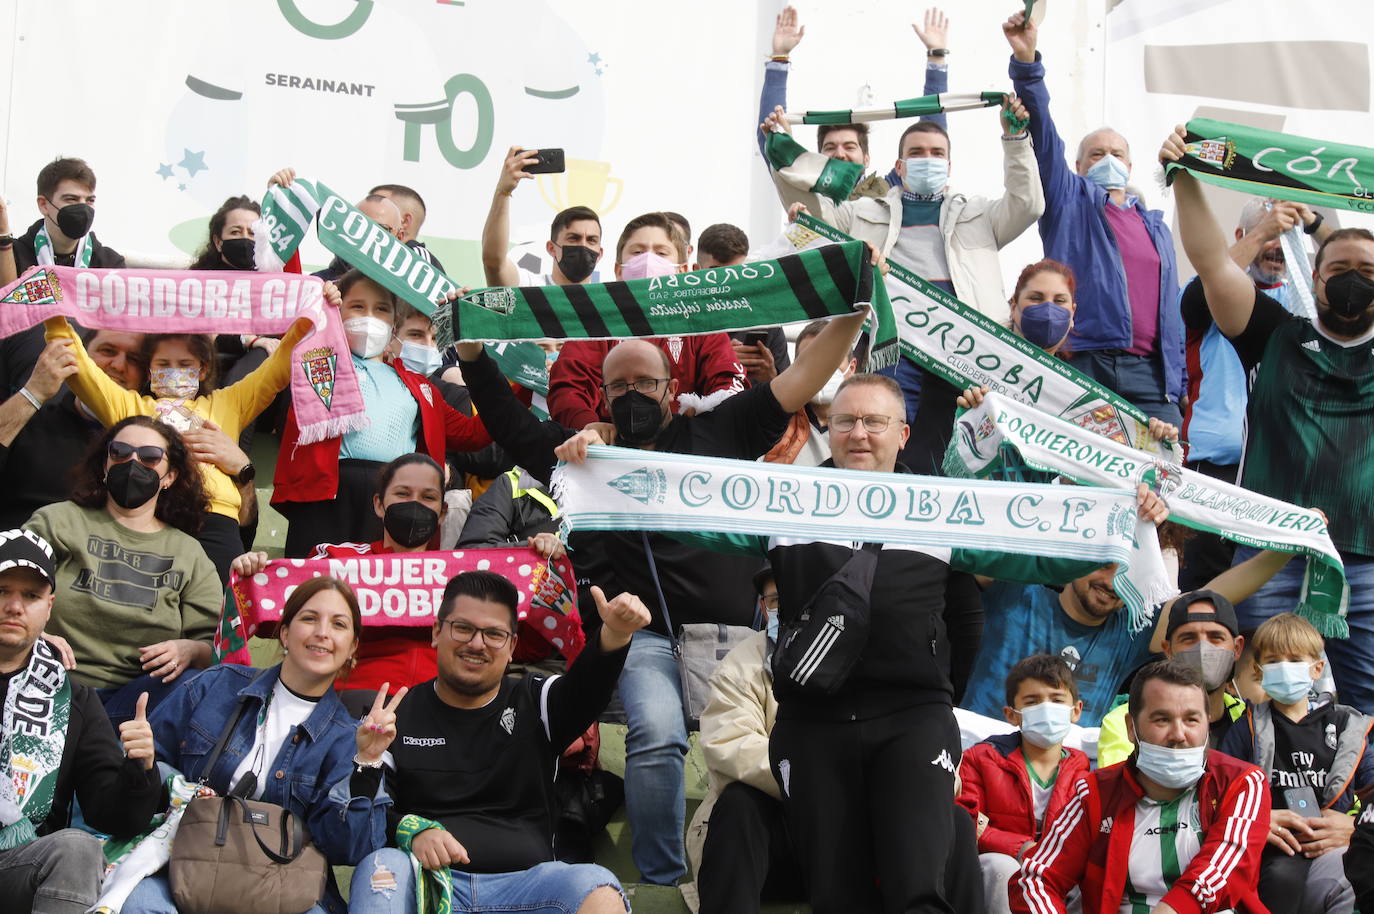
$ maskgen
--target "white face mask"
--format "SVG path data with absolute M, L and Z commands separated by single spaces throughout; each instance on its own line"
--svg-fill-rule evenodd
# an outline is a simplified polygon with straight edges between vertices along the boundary
M 428 346 L 412 341 L 403 341 L 401 346 L 400 357 L 405 367 L 411 371 L 423 375 L 430 375 L 439 368 L 442 363 L 442 357 L 438 349 L 433 346 Z
M 344 321 L 344 327 L 351 351 L 361 359 L 371 359 L 381 355 L 390 341 L 392 333 L 392 325 L 376 317 L 368 316 L 351 318 Z
M 948 171 L 949 161 L 944 157 L 909 157 L 904 160 L 903 186 L 909 192 L 919 196 L 932 197 L 942 194 L 948 182 Z
M 844 370 L 837 370 L 825 383 L 823 387 L 810 399 L 812 404 L 827 406 L 831 404 L 846 376 Z

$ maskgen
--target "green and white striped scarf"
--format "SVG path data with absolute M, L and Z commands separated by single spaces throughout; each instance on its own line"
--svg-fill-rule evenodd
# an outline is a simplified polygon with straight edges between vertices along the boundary
M 256 270 L 268 272 L 281 272 L 304 238 L 319 207 L 315 189 L 311 183 L 302 179 L 295 179 L 288 188 L 277 185 L 270 186 L 263 202 L 261 215 L 254 225 L 254 255 Z
M 1212 119 L 1194 118 L 1186 124 L 1186 153 L 1179 161 L 1166 163 L 1166 183 L 1183 169 L 1204 182 L 1243 193 L 1367 213 L 1374 212 L 1374 149 L 1285 134 Z
M 398 848 L 410 856 L 416 895 L 416 909 L 419 914 L 453 914 L 452 883 L 448 869 L 430 870 L 423 867 L 410 849 L 416 835 L 431 828 L 446 830 L 441 823 L 413 814 L 406 814 L 398 824 L 395 833 Z
M 50 814 L 67 736 L 71 696 L 71 683 L 54 649 L 40 637 L 34 644 L 26 668 L 11 681 L 0 714 L 0 766 L 0 851 L 12 850 L 37 838 L 36 829 Z
M 1329 536 L 1324 519 L 1314 510 L 1298 507 L 1186 469 L 1178 462 L 1162 460 L 1085 430 L 1008 398 L 989 393 L 978 408 L 960 413 L 943 467 L 951 477 L 984 477 L 1000 467 L 1008 449 L 1031 467 L 1061 475 L 1083 486 L 1132 487 L 1144 482 L 1161 495 L 1169 506 L 1171 520 L 1248 546 L 1303 554 L 1309 558 L 1297 613 L 1310 621 L 1324 637 L 1349 637 L 1346 615 L 1349 593 L 1340 556 Z
M 46 228 L 46 220 L 39 227 L 34 243 L 36 264 L 40 266 L 55 266 L 53 245 Z M 78 239 L 74 255 L 73 266 L 79 268 L 88 268 L 91 262 L 94 246 L 90 240 L 90 232 Z
M 1003 104 L 1007 93 L 995 91 L 977 93 L 944 93 L 900 100 L 884 105 L 850 109 L 794 111 L 785 113 L 786 122 L 795 124 L 836 125 L 928 116 L 929 115 L 997 106 Z
M 883 283 L 875 282 L 867 245 L 854 241 L 782 257 L 665 276 L 608 283 L 559 286 L 493 288 L 474 291 L 433 314 L 436 343 L 442 348 L 458 340 L 501 341 L 551 339 L 620 339 L 632 337 L 681 336 L 782 325 L 850 314 L 862 305 L 870 304 L 877 327 L 870 364 L 877 369 L 896 363 L 896 328 Z
M 1144 413 L 1109 389 L 918 276 L 910 268 L 889 259 L 886 281 L 903 355 L 957 387 L 982 386 L 1055 415 L 1095 433 L 1144 450 L 1182 460 L 1177 446 L 1152 439 Z M 787 238 L 794 248 L 804 248 L 821 240 L 850 241 L 850 236 L 819 220 L 802 213 Z
M 910 545 L 946 552 L 956 544 L 960 549 L 1120 564 L 1113 584 L 1129 610 L 1132 632 L 1143 629 L 1155 605 L 1172 595 L 1153 525 L 1138 520 L 1135 490 L 993 482 L 744 461 L 592 445 L 583 463 L 559 465 L 551 484 L 563 512 L 565 530 L 681 531 L 809 540 L 876 542 Z

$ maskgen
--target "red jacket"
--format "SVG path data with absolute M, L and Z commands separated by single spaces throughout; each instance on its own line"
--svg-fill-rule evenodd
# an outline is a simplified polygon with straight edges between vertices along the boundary
M 565 342 L 551 368 L 547 401 L 551 419 L 569 428 L 582 430 L 588 423 L 610 421 L 602 390 L 601 366 L 606 355 L 617 341 L 576 341 Z M 679 393 L 694 393 L 705 396 L 720 390 L 742 391 L 748 384 L 744 369 L 737 359 L 729 338 L 724 332 L 702 335 L 647 339 L 668 353 L 673 378 L 677 380 Z M 670 407 L 676 414 L 678 405 L 674 402 Z
M 1081 888 L 1083 914 L 1116 914 L 1125 893 L 1136 803 L 1144 795 L 1136 779 L 1132 760 L 1094 771 L 1076 783 L 1073 797 L 1050 825 L 1009 886 L 1010 908 L 1018 914 L 1065 914 L 1064 899 L 1075 885 Z M 1233 908 L 1239 914 L 1270 914 L 1256 893 L 1260 859 L 1268 835 L 1271 805 L 1266 775 L 1257 767 L 1212 750 L 1198 788 L 1199 812 L 1203 833 L 1199 850 L 1162 901 L 1181 914 L 1209 914 Z
M 274 489 L 271 503 L 327 501 L 336 497 L 338 488 L 338 470 L 342 441 L 341 437 L 328 438 L 311 444 L 300 444 L 296 417 L 292 408 L 288 413 L 274 478 Z M 414 397 L 418 406 L 420 427 L 417 443 L 421 449 L 443 467 L 447 451 L 476 451 L 493 443 L 480 419 L 467 416 L 449 406 L 437 390 L 426 378 L 408 370 L 398 361 L 389 361 L 391 366 Z
M 1021 733 L 1010 733 L 991 737 L 965 751 L 959 770 L 963 787 L 957 801 L 976 818 L 980 811 L 990 819 L 989 824 L 978 839 L 979 853 L 998 853 L 1017 858 L 1026 842 L 1037 840 L 1039 836 L 1035 822 L 1033 793 L 1024 758 L 1020 751 Z M 1071 797 L 1075 782 L 1089 773 L 1091 766 L 1089 758 L 1079 749 L 1067 749 L 1068 755 L 1061 760 L 1058 774 L 1045 811 L 1044 822 L 1052 822 Z

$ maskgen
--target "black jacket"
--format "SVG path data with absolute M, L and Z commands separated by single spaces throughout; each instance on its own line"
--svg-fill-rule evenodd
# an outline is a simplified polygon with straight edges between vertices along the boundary
M 40 837 L 70 826 L 73 794 L 79 799 L 85 820 L 94 830 L 121 837 L 136 835 L 164 805 L 163 792 L 157 769 L 145 770 L 141 763 L 125 757 L 113 727 L 93 688 L 69 680 L 72 690 L 67 731 L 50 813 L 37 830 Z M 0 700 L 1 704 L 15 674 L 0 678 Z
M 508 472 L 495 478 L 487 489 L 473 504 L 457 544 L 458 547 L 524 545 L 527 538 L 542 532 L 556 532 L 560 523 L 539 500 L 527 494 L 513 497 L 514 486 Z M 533 485 L 533 480 L 524 480 Z

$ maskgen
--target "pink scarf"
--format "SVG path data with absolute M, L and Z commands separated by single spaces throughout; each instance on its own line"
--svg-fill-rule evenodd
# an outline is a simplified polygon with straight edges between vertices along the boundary
M 6 337 L 57 316 L 67 316 L 86 328 L 151 333 L 282 334 L 300 317 L 315 325 L 292 351 L 290 388 L 303 444 L 339 436 L 368 425 L 361 393 L 337 310 L 325 304 L 320 280 L 287 273 L 74 268 L 53 266 L 35 267 L 0 292 L 0 337 Z

